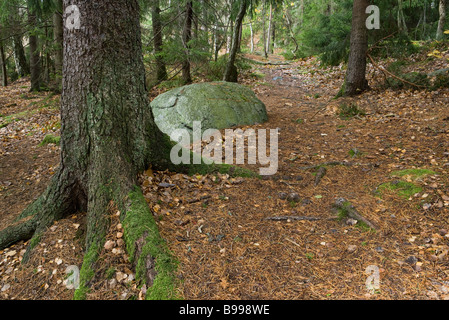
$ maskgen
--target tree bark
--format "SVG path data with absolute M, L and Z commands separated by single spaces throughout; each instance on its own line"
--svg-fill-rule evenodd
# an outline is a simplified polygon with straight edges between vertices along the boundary
M 266 44 L 267 40 L 266 27 L 266 1 L 268 0 L 263 0 L 262 7 L 263 7 L 262 12 L 262 35 L 263 49 L 264 57 L 267 58 L 268 58 L 268 54 L 267 49 L 268 51 Z
M 2 86 L 6 87 L 7 85 L 8 87 L 7 71 L 5 54 L 4 49 L 3 43 L 1 41 L 0 43 L 0 60 L 2 71 Z
M 63 61 L 63 19 L 62 15 L 63 9 L 63 5 L 62 0 L 56 0 L 55 3 L 57 8 L 53 14 L 53 34 L 55 45 L 55 73 L 58 80 L 62 77 Z
M 19 77 L 23 77 L 30 74 L 30 71 L 28 63 L 26 59 L 21 36 L 17 34 L 13 36 L 13 55 L 15 63 L 16 69 L 17 74 L 18 73 Z
M 446 19 L 446 0 L 439 0 L 439 19 L 436 37 L 437 40 L 441 40 L 442 39 L 444 35 L 444 31 Z
M 183 44 L 185 49 L 184 58 L 182 69 L 182 78 L 184 84 L 188 84 L 192 82 L 191 72 L 190 53 L 190 47 L 189 43 L 192 37 L 193 12 L 193 1 L 187 1 L 186 8 L 186 19 L 183 32 Z
M 163 39 L 161 18 L 160 14 L 161 10 L 160 9 L 159 0 L 154 0 L 152 3 L 152 23 L 154 42 L 154 50 L 156 65 L 157 81 L 163 81 L 167 79 L 167 72 L 163 57 L 162 58 L 163 44 Z
M 354 1 L 351 37 L 350 51 L 346 76 L 346 79 L 341 92 L 343 96 L 353 96 L 363 92 L 369 87 L 366 78 L 366 56 L 368 48 L 368 41 L 366 23 L 366 8 L 370 5 L 370 0 L 359 0 Z
M 36 34 L 32 31 L 29 37 L 30 62 L 31 86 L 30 91 L 40 91 L 41 87 L 41 67 L 40 54 L 38 46 L 38 38 Z M 37 27 L 37 23 L 36 8 L 33 7 L 30 0 L 28 11 L 28 22 L 30 27 L 35 28 Z
M 230 82 L 238 82 L 238 73 L 235 64 L 239 43 L 239 34 L 241 26 L 242 26 L 243 20 L 246 14 L 248 3 L 247 5 L 247 0 L 241 0 L 241 4 L 239 10 L 238 16 L 237 16 L 233 32 L 234 32 L 233 40 L 229 58 L 224 75 L 223 81 Z
M 271 2 L 270 1 L 269 19 L 268 23 L 268 27 L 266 49 L 267 54 L 270 53 L 272 53 L 271 46 L 272 35 L 273 17 L 273 6 Z

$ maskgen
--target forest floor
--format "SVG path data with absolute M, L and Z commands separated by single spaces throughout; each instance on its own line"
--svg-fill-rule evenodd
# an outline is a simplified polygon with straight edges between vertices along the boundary
M 148 171 L 140 177 L 144 194 L 154 213 L 162 235 L 178 262 L 179 296 L 188 300 L 230 299 L 271 300 L 373 299 L 396 300 L 449 299 L 449 132 L 449 89 L 435 91 L 382 89 L 383 73 L 369 65 L 371 90 L 354 98 L 333 99 L 341 87 L 345 72 L 341 67 L 321 68 L 315 59 L 287 63 L 273 55 L 270 65 L 254 65 L 253 76 L 243 80 L 267 106 L 269 122 L 251 127 L 258 129 L 279 129 L 279 169 L 276 175 L 260 179 L 232 178 L 222 175 L 194 176 Z M 28 93 L 29 82 L 21 81 L 0 89 L 0 229 L 8 225 L 45 187 L 59 161 L 59 148 L 56 144 L 39 145 L 46 135 L 59 133 L 58 96 Z M 0 299 L 71 299 L 74 293 L 65 286 L 66 268 L 71 265 L 81 266 L 84 247 L 78 235 L 84 224 L 84 215 L 80 213 L 57 222 L 48 230 L 26 266 L 20 263 L 27 242 L 18 243 L 0 252 Z M 142 299 L 146 288 L 138 288 L 130 266 L 120 250 L 102 254 L 103 273 L 88 299 Z M 376 226 L 374 231 L 349 218 L 338 219 L 334 206 L 337 198 L 345 198 L 365 218 Z M 424 54 L 419 69 L 432 71 L 446 67 L 442 59 L 430 59 Z M 344 105 L 365 111 L 346 118 L 338 114 Z M 379 271 L 379 288 L 368 290 L 366 283 L 372 283 L 375 270 Z M 108 239 L 116 240 L 115 222 Z

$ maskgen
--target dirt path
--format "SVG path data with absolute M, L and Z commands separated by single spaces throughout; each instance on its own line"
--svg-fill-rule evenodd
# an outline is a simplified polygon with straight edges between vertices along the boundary
M 179 262 L 180 294 L 186 299 L 444 299 L 449 298 L 448 223 L 449 199 L 448 175 L 449 165 L 447 101 L 449 95 L 446 90 L 438 93 L 378 91 L 373 90 L 354 99 L 331 100 L 341 86 L 344 71 L 339 68 L 319 69 L 314 59 L 283 65 L 258 66 L 256 72 L 266 76 L 248 82 L 269 110 L 269 121 L 254 128 L 279 129 L 279 171 L 275 176 L 262 179 L 232 179 L 222 175 L 189 177 L 149 171 L 141 177 L 143 191 L 157 218 L 161 233 Z M 0 253 L 0 289 L 14 280 L 15 285 L 0 293 L 3 298 L 69 298 L 70 292 L 62 284 L 65 266 L 80 263 L 81 247 L 75 238 L 78 229 L 82 227 L 82 216 L 78 215 L 58 223 L 48 234 L 31 265 L 25 269 L 17 266 L 24 243 Z M 345 198 L 354 205 L 358 212 L 378 226 L 375 232 L 336 219 L 332 208 L 337 198 Z M 127 284 L 123 281 L 113 284 L 107 281 L 99 286 L 90 298 L 106 297 L 112 299 L 138 297 L 141 293 L 132 280 Z M 391 182 L 394 187 L 402 181 L 412 183 L 421 189 L 405 198 L 392 191 L 380 195 L 375 192 L 381 184 Z M 365 110 L 366 115 L 343 120 L 336 113 L 339 106 L 352 103 Z M 380 273 L 380 287 L 374 294 L 366 289 L 368 267 Z M 391 172 L 417 168 L 433 169 L 416 182 L 412 175 L 392 176 Z M 328 164 L 321 180 L 316 185 L 317 166 Z M 300 216 L 318 219 L 313 221 L 293 219 Z M 289 220 L 275 221 L 270 218 L 288 216 Z M 297 194 L 290 201 L 283 199 L 290 194 Z M 15 153 L 7 155 L 10 162 L 16 157 Z M 126 267 L 122 272 L 131 275 L 131 271 Z

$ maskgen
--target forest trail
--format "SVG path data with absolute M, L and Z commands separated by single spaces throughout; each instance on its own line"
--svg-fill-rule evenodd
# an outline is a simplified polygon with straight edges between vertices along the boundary
M 179 262 L 180 296 L 188 300 L 227 299 L 277 299 L 281 300 L 316 299 L 449 299 L 448 251 L 449 165 L 447 90 L 437 92 L 376 90 L 383 77 L 372 68 L 369 73 L 373 89 L 355 98 L 333 99 L 341 86 L 345 71 L 340 68 L 320 68 L 316 59 L 281 64 L 281 59 L 269 58 L 276 64 L 255 66 L 252 72 L 259 76 L 243 80 L 267 106 L 270 121 L 253 128 L 279 129 L 279 171 L 275 176 L 259 179 L 230 178 L 224 175 L 194 176 L 148 171 L 141 177 L 142 189 L 158 221 L 160 232 Z M 78 239 L 83 227 L 83 215 L 78 214 L 55 224 L 45 235 L 27 266 L 20 266 L 19 261 L 26 243 L 20 243 L 0 252 L 0 297 L 20 299 L 70 299 L 73 292 L 62 285 L 67 265 L 82 265 L 82 246 Z M 44 106 L 37 114 L 12 122 L 0 130 L 2 144 L 1 201 L 1 224 L 10 221 L 45 185 L 58 159 L 55 145 L 37 146 L 45 134 L 59 132 L 52 122 L 57 111 Z M 133 281 L 131 267 L 119 259 L 123 256 L 116 251 L 103 259 L 104 271 L 114 269 L 109 279 L 98 281 L 89 299 L 115 299 L 141 298 L 142 294 Z M 361 215 L 377 226 L 376 232 L 353 224 L 355 219 L 338 219 L 333 208 L 337 198 L 347 199 Z M 365 271 L 371 267 L 379 270 L 381 287 L 373 293 L 368 290 L 365 284 L 372 274 Z M 24 168 L 19 159 L 29 164 L 23 179 L 17 180 L 12 163 Z M 339 114 L 342 108 L 357 105 L 358 114 Z M 33 160 L 22 157 L 19 150 L 29 150 Z M 15 113 L 30 109 L 30 104 Z M 111 227 L 111 239 L 117 232 Z

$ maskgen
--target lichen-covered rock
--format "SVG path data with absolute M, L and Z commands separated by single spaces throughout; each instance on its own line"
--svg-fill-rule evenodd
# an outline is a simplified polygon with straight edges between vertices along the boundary
M 188 129 L 190 132 L 193 128 L 193 122 L 200 121 L 202 130 L 211 129 L 222 129 L 245 125 L 251 125 L 266 122 L 268 118 L 265 105 L 257 98 L 253 91 L 246 87 L 235 83 L 221 82 L 209 82 L 190 85 L 174 89 L 159 96 L 152 101 L 151 106 L 154 115 L 155 121 L 161 131 L 169 135 L 176 129 Z

